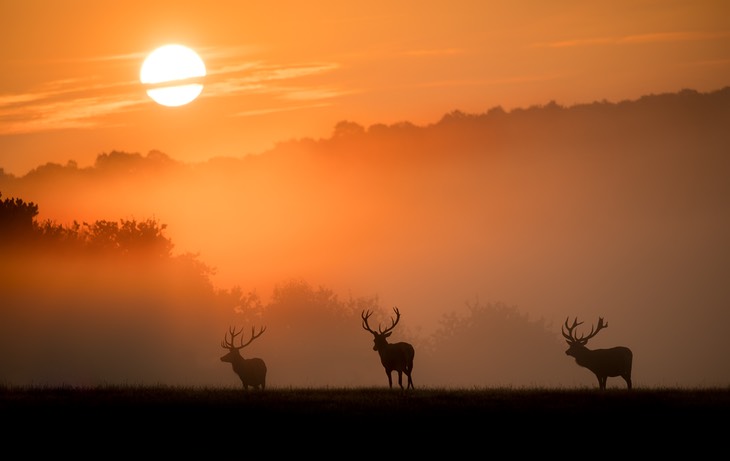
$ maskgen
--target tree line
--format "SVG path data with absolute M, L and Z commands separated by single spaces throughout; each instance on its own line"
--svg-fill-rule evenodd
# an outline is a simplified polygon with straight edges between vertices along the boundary
M 383 386 L 386 380 L 370 335 L 361 328 L 363 311 L 372 312 L 371 325 L 388 324 L 392 306 L 381 306 L 377 296 L 341 296 L 333 291 L 296 278 L 279 283 L 267 300 L 253 289 L 215 287 L 210 278 L 216 271 L 191 253 L 175 253 L 165 225 L 154 219 L 85 222 L 68 225 L 36 220 L 39 205 L 21 199 L 0 197 L 0 337 L 0 384 L 96 385 L 101 384 L 238 385 L 238 378 L 219 359 L 225 352 L 220 345 L 230 328 L 266 327 L 266 334 L 244 352 L 264 358 L 269 368 L 268 386 Z M 396 335 L 415 346 L 414 379 L 422 386 L 551 386 L 591 382 L 563 355 L 564 347 L 553 326 L 541 319 L 533 320 L 513 306 L 474 299 L 466 303 L 467 312 L 445 315 L 437 331 L 426 334 L 413 327 L 419 306 L 398 306 L 403 317 Z

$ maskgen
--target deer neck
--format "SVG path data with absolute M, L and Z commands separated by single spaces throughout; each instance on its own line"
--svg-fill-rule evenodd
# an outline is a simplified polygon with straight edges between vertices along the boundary
M 378 349 L 378 354 L 379 354 L 381 358 L 387 355 L 388 354 L 388 350 L 392 347 L 392 344 L 385 342 L 385 343 L 379 346 Z
M 577 363 L 582 366 L 586 366 L 591 361 L 590 359 L 594 351 L 586 347 L 582 347 L 574 350 L 573 355 Z
M 231 364 L 232 364 L 234 368 L 240 367 L 245 361 L 245 360 L 241 355 L 237 355 L 231 358 Z

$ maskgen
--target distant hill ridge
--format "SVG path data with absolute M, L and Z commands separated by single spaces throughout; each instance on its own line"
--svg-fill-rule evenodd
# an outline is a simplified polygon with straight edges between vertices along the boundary
M 448 113 L 435 123 L 419 126 L 407 121 L 391 124 L 374 124 L 366 128 L 356 122 L 344 120 L 336 124 L 331 137 L 319 139 L 305 138 L 281 142 L 271 149 L 256 155 L 249 155 L 241 158 L 263 158 L 301 153 L 328 152 L 350 147 L 347 143 L 356 141 L 364 143 L 351 150 L 355 153 L 375 147 L 373 143 L 424 149 L 428 152 L 437 150 L 447 142 L 454 142 L 456 147 L 473 143 L 493 145 L 505 142 L 527 145 L 549 140 L 557 141 L 568 136 L 574 140 L 597 140 L 609 136 L 605 141 L 614 144 L 622 139 L 616 135 L 624 130 L 644 130 L 646 134 L 664 130 L 671 122 L 688 124 L 704 132 L 730 127 L 730 85 L 718 90 L 704 93 L 688 88 L 675 93 L 649 94 L 636 99 L 617 102 L 600 101 L 563 107 L 554 102 L 506 111 L 499 105 L 481 113 L 467 113 L 457 110 Z M 109 171 L 119 167 L 126 173 L 157 170 L 183 166 L 167 153 L 154 150 L 145 155 L 112 150 L 108 153 L 100 153 L 92 169 Z M 65 169 L 77 170 L 77 164 L 72 161 L 64 166 L 51 162 L 31 170 L 27 175 L 31 176 L 59 173 Z M 214 164 L 236 161 L 235 157 L 215 157 L 208 161 Z M 14 176 L 0 169 L 0 176 L 8 179 Z M 434 142 L 434 136 L 443 138 Z

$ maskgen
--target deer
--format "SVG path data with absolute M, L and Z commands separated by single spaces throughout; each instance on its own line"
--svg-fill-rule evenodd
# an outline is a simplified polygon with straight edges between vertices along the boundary
M 387 338 L 391 335 L 393 330 L 400 320 L 400 313 L 397 307 L 393 307 L 396 317 L 392 319 L 391 326 L 383 330 L 378 325 L 378 331 L 372 330 L 368 324 L 368 320 L 372 313 L 371 311 L 363 311 L 361 315 L 362 319 L 362 327 L 373 335 L 374 339 L 374 343 L 373 350 L 378 352 L 382 364 L 388 377 L 389 387 L 393 388 L 392 375 L 393 370 L 398 373 L 398 383 L 403 391 L 402 377 L 404 373 L 408 377 L 407 389 L 414 388 L 412 378 L 412 374 L 415 351 L 413 346 L 407 342 L 388 343 Z
M 254 358 L 246 359 L 241 356 L 240 350 L 247 346 L 256 339 L 261 336 L 267 327 L 262 327 L 257 334 L 253 326 L 251 332 L 251 337 L 247 342 L 243 343 L 243 336 L 240 337 L 240 345 L 236 346 L 234 345 L 235 338 L 243 332 L 243 327 L 237 333 L 235 327 L 230 327 L 228 332 L 221 343 L 221 346 L 230 352 L 219 358 L 221 362 L 231 363 L 234 372 L 239 376 L 244 390 L 248 390 L 249 386 L 257 390 L 265 390 L 267 369 L 265 362 L 260 358 Z M 230 340 L 227 338 L 230 334 Z
M 573 330 L 584 322 L 578 322 L 577 316 L 569 327 L 567 317 L 562 329 L 562 333 L 569 347 L 564 353 L 573 357 L 578 365 L 588 369 L 594 373 L 598 380 L 600 390 L 606 390 L 607 377 L 621 377 L 625 380 L 628 390 L 632 390 L 632 382 L 631 378 L 633 354 L 629 348 L 621 346 L 605 349 L 599 349 L 591 350 L 586 347 L 587 342 L 609 325 L 601 316 L 595 329 L 592 324 L 590 333 L 586 336 L 577 337 Z

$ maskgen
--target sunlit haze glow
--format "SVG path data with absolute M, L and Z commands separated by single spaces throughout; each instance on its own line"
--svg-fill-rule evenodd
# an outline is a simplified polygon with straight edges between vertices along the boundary
M 371 334 L 362 327 L 362 310 L 373 310 L 371 325 L 390 326 L 395 306 L 403 316 L 390 339 L 415 344 L 414 385 L 421 386 L 516 386 L 597 387 L 596 377 L 565 354 L 564 321 L 578 317 L 586 334 L 603 318 L 608 325 L 588 345 L 594 348 L 626 346 L 633 350 L 635 387 L 730 385 L 730 283 L 730 42 L 730 2 L 711 0 L 585 2 L 569 0 L 370 2 L 362 9 L 342 1 L 304 2 L 168 1 L 64 2 L 30 0 L 1 3 L 0 156 L 0 284 L 0 383 L 166 383 L 241 387 L 220 344 L 230 327 L 267 329 L 242 355 L 266 359 L 270 386 L 388 386 Z M 168 61 L 151 52 L 178 43 Z M 610 378 L 609 387 L 624 388 L 621 378 Z M 15 199 L 38 206 L 19 209 Z

